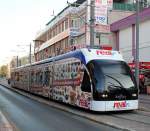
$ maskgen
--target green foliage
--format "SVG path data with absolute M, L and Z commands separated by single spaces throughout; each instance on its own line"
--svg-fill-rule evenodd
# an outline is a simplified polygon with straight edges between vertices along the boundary
M 4 65 L 0 67 L 0 76 L 2 77 L 6 77 L 8 73 L 8 69 L 7 65 Z

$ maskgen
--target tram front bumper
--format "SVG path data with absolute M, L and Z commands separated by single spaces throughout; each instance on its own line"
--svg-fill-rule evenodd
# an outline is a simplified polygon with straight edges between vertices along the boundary
M 120 101 L 91 101 L 91 110 L 96 111 L 117 111 L 130 110 L 134 110 L 138 109 L 138 100 L 122 100 Z

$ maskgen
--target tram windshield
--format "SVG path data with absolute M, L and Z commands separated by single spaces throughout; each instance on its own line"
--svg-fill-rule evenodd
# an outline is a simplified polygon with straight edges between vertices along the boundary
M 122 88 L 127 89 L 136 89 L 135 80 L 130 70 L 130 69 L 125 62 L 121 61 L 103 60 L 91 60 L 93 61 L 89 62 L 87 66 L 90 73 L 90 74 L 94 88 L 95 89 L 100 92 L 105 90 L 109 90 L 122 89 Z

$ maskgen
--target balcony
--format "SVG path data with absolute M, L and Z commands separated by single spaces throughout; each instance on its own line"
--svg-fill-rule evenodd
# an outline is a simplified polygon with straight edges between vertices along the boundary
M 136 9 L 136 5 L 134 4 L 120 3 L 113 3 L 113 9 L 116 10 L 129 11 L 135 11 Z

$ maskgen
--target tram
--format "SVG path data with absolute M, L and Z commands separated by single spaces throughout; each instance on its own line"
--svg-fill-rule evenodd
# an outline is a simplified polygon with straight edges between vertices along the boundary
M 108 50 L 92 49 L 85 48 L 81 49 L 78 49 L 65 54 L 43 60 L 32 64 L 19 67 L 12 69 L 11 74 L 11 86 L 17 88 L 36 94 L 55 100 L 66 103 L 83 108 L 94 111 L 110 111 L 133 110 L 138 109 L 138 90 L 135 79 L 131 71 L 129 66 L 127 64 L 123 59 L 120 53 L 116 51 Z

